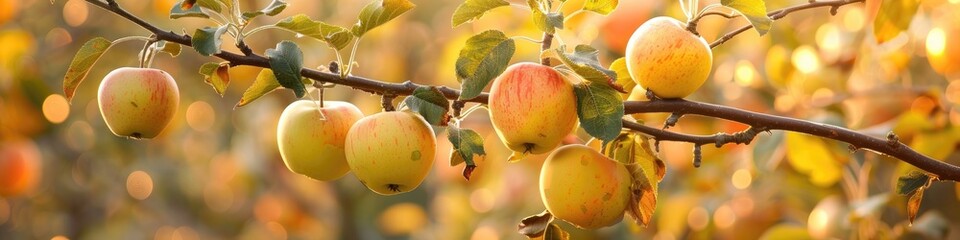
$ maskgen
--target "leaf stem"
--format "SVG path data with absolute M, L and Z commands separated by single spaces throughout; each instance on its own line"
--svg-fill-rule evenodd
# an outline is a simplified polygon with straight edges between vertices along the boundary
M 346 70 L 345 71 L 341 71 L 341 78 L 345 78 L 351 74 L 353 67 L 356 55 L 356 53 L 361 37 L 357 37 L 354 42 L 349 58 L 349 61 L 346 66 Z M 340 66 L 344 66 L 343 62 Z

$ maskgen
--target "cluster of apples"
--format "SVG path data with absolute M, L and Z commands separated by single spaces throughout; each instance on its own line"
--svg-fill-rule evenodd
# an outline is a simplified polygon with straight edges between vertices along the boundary
M 361 182 L 372 191 L 384 195 L 391 195 L 410 191 L 416 189 L 428 174 L 434 160 L 436 149 L 436 138 L 432 129 L 422 117 L 413 113 L 401 111 L 383 112 L 364 117 L 361 111 L 352 103 L 333 101 L 320 101 L 299 100 L 289 105 L 281 114 L 277 131 L 277 140 L 280 153 L 285 165 L 293 172 L 321 181 L 329 181 L 337 179 L 352 171 Z

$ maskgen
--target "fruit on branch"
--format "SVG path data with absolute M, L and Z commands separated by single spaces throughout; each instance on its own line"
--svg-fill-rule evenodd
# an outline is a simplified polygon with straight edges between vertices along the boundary
M 396 111 L 392 112 L 383 112 L 362 118 L 350 128 L 345 143 L 346 159 L 351 171 L 359 178 L 361 182 L 371 190 L 382 195 L 391 195 L 411 191 L 418 187 L 428 173 L 435 158 L 436 146 L 436 138 L 433 131 L 426 121 L 418 115 L 408 112 Z
M 705 81 L 709 75 L 712 65 L 712 53 L 708 43 L 701 37 L 686 30 L 686 24 L 672 18 L 663 16 L 652 18 L 635 30 L 628 43 L 625 57 L 628 70 L 632 78 L 640 85 L 654 92 L 657 97 L 669 99 L 686 97 L 696 91 Z
M 324 101 L 322 108 L 319 101 L 300 100 L 292 103 L 283 111 L 278 122 L 277 135 L 278 148 L 285 165 L 293 172 L 321 181 L 328 181 L 338 179 L 347 173 L 349 169 L 345 155 L 345 142 L 347 134 L 353 124 L 363 117 L 363 113 L 351 103 L 336 101 Z
M 559 148 L 549 155 L 543 165 L 540 177 L 540 188 L 542 201 L 548 210 L 556 217 L 584 229 L 594 229 L 612 225 L 621 221 L 631 196 L 630 187 L 632 180 L 630 173 L 625 166 L 584 145 L 567 145 Z
M 98 93 L 98 101 L 101 114 L 110 130 L 117 136 L 128 137 L 138 139 L 155 137 L 164 129 L 173 118 L 177 111 L 180 99 L 178 87 L 173 78 L 163 70 L 156 69 L 124 67 L 113 70 L 105 76 L 100 85 Z
M 40 153 L 34 143 L 27 141 L 21 142 L 6 142 L 0 143 L 0 196 L 5 197 L 12 197 L 20 195 L 34 188 L 39 180 L 41 169 L 41 160 Z
M 539 154 L 548 152 L 557 147 L 563 138 L 574 130 L 578 125 L 576 98 L 571 84 L 564 79 L 562 75 L 553 68 L 533 63 L 517 63 L 509 67 L 499 76 L 495 79 L 490 90 L 489 101 L 490 118 L 497 133 L 506 146 L 514 152 L 510 160 L 517 160 L 528 154 Z

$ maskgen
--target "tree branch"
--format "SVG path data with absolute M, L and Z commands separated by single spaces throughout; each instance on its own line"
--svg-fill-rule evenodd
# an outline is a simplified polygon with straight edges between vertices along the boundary
M 773 20 L 777 20 L 784 17 L 789 14 L 797 11 L 814 8 L 825 7 L 830 7 L 832 16 L 836 14 L 839 7 L 854 3 L 863 2 L 866 0 L 844 0 L 822 1 L 816 1 L 812 0 L 809 3 L 772 11 L 768 12 L 767 16 Z M 747 25 L 726 34 L 720 37 L 709 45 L 712 49 L 724 43 L 739 34 L 754 27 L 751 25 Z M 695 24 L 695 21 L 691 21 Z
M 745 132 L 730 134 L 717 134 L 710 136 L 688 135 L 645 126 L 624 120 L 624 127 L 651 135 L 658 140 L 691 142 L 698 146 L 713 143 L 718 147 L 728 143 L 747 144 L 755 137 L 756 133 L 769 130 L 781 130 L 799 132 L 850 143 L 856 148 L 869 149 L 901 160 L 936 175 L 941 179 L 946 180 L 960 181 L 960 168 L 925 156 L 894 140 L 886 140 L 872 137 L 839 127 L 801 120 L 753 112 L 724 106 L 681 100 L 656 100 L 652 101 L 629 101 L 624 103 L 626 113 L 655 113 L 694 114 L 741 122 L 754 127 Z M 391 83 L 355 76 L 340 78 L 339 74 L 304 68 L 301 71 L 302 76 L 322 82 L 345 85 L 360 90 L 378 94 L 410 95 L 420 85 L 407 81 L 403 83 Z M 127 19 L 156 35 L 158 39 L 191 46 L 191 37 L 160 29 L 127 12 L 115 3 L 108 3 L 97 0 L 85 0 L 90 3 Z M 266 68 L 270 68 L 267 57 L 256 54 L 245 55 L 224 51 L 214 56 L 229 61 L 232 66 L 245 65 Z M 778 19 L 790 13 L 805 9 L 827 6 L 835 13 L 838 7 L 865 0 L 838 0 L 836 1 L 813 2 L 767 13 L 771 18 Z M 751 27 L 749 25 L 725 35 L 710 47 L 714 47 Z M 458 99 L 460 90 L 446 87 L 438 87 L 447 98 Z M 467 102 L 487 103 L 488 93 L 483 93 Z

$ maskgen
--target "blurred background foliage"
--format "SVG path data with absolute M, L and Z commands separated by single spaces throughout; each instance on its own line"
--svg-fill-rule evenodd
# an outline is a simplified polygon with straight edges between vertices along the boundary
M 276 148 L 276 123 L 284 107 L 295 99 L 288 91 L 279 91 L 240 109 L 233 106 L 260 69 L 239 66 L 231 69 L 233 83 L 221 98 L 196 73 L 201 63 L 220 60 L 203 57 L 188 49 L 177 59 L 161 54 L 153 64 L 177 78 L 182 96 L 176 119 L 155 140 L 137 141 L 112 136 L 100 116 L 95 97 L 99 79 L 115 67 L 136 66 L 139 43 L 116 46 L 96 65 L 70 105 L 64 99 L 60 83 L 71 58 L 82 43 L 98 35 L 110 39 L 147 33 L 132 23 L 80 1 L 0 0 L 0 168 L 0 177 L 33 176 L 38 180 L 11 187 L 23 192 L 0 197 L 0 239 L 443 239 L 521 239 L 515 228 L 520 219 L 544 210 L 537 186 L 543 154 L 512 165 L 505 162 L 509 152 L 495 135 L 485 112 L 472 115 L 463 124 L 484 136 L 487 153 L 469 183 L 460 176 L 461 167 L 448 167 L 450 143 L 441 140 L 433 171 L 422 186 L 410 193 L 385 198 L 366 189 L 351 174 L 333 182 L 318 182 L 289 172 L 283 164 Z M 960 165 L 957 143 L 960 139 L 960 0 L 924 0 L 908 29 L 879 45 L 875 39 L 873 19 L 879 1 L 844 6 L 832 18 L 826 8 L 799 12 L 775 22 L 768 36 L 749 31 L 714 49 L 715 62 L 710 80 L 691 99 L 847 127 L 880 137 L 893 130 L 901 140 L 930 157 Z M 761 135 L 750 146 L 703 147 L 704 161 L 699 169 L 692 168 L 692 144 L 660 143 L 668 171 L 660 187 L 660 202 L 651 225 L 644 228 L 627 219 L 612 227 L 587 232 L 562 223 L 575 239 L 846 238 L 960 239 L 960 184 L 936 182 L 927 193 L 913 227 L 906 223 L 906 197 L 894 194 L 895 179 L 913 168 L 897 160 L 862 151 L 851 153 L 844 144 L 799 134 L 775 132 Z M 512 35 L 540 38 L 526 11 L 515 7 L 496 8 L 478 21 L 451 29 L 450 17 L 460 1 L 413 0 L 419 7 L 367 35 L 361 43 L 355 74 L 385 81 L 458 86 L 454 71 L 455 60 L 467 37 L 493 27 Z M 621 0 L 619 8 L 607 17 L 585 12 L 572 17 L 558 35 L 567 45 L 590 44 L 601 50 L 604 65 L 621 56 L 632 31 L 650 16 L 683 17 L 676 0 Z M 256 24 L 270 24 L 299 12 L 332 24 L 350 26 L 366 1 L 338 0 L 288 0 L 290 8 L 278 16 L 257 18 Z M 117 1 L 126 9 L 164 29 L 189 32 L 210 22 L 194 19 L 168 20 L 173 0 Z M 305 50 L 305 66 L 322 66 L 336 58 L 322 43 L 277 30 L 246 39 L 258 54 L 283 39 L 293 39 Z M 698 134 L 743 131 L 746 125 L 687 115 L 674 130 Z M 379 97 L 340 86 L 327 92 L 326 99 L 354 102 L 367 115 L 380 111 Z M 701 20 L 699 30 L 708 41 L 748 22 L 712 16 Z M 537 60 L 539 45 L 520 40 L 513 62 Z M 806 3 L 802 0 L 766 0 L 768 10 Z M 665 114 L 641 115 L 649 125 L 661 125 Z M 247 10 L 263 5 L 266 1 L 240 0 Z M 571 14 L 583 1 L 571 0 L 562 11 Z M 588 136 L 581 131 L 565 142 L 583 143 Z M 15 168 L 8 164 L 18 158 L 28 162 Z M 239 52 L 229 43 L 224 50 Z

